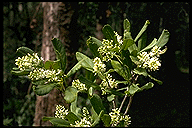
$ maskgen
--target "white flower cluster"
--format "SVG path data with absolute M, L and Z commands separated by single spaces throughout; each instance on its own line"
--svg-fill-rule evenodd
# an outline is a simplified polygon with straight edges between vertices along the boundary
M 35 80 L 44 79 L 44 78 L 48 79 L 48 82 L 52 82 L 57 81 L 55 82 L 62 81 L 61 78 L 62 80 L 62 70 L 58 69 L 57 70 L 51 69 L 53 70 L 47 70 L 43 68 L 37 68 L 33 70 L 33 72 L 32 70 L 28 76 L 31 80 Z
M 162 50 L 159 49 L 162 47 L 154 46 L 149 53 L 145 52 L 141 52 L 137 57 L 139 59 L 140 63 L 138 66 L 139 67 L 146 68 L 150 70 L 150 71 L 154 71 L 159 70 L 160 65 L 161 67 L 160 59 L 159 61 L 160 54 L 164 54 L 166 52 L 167 48 L 166 48 Z
M 65 106 L 58 105 L 56 107 L 55 114 L 55 118 L 57 118 L 64 119 L 67 114 L 70 113 L 67 111 L 69 110 L 64 107 Z
M 97 58 L 94 58 L 93 63 L 94 61 L 93 73 L 95 73 L 95 75 L 101 73 L 103 76 L 104 74 L 104 79 L 102 81 L 100 85 L 99 85 L 102 91 L 102 95 L 105 95 L 106 94 L 106 90 L 110 88 L 117 88 L 117 83 L 114 78 L 113 80 L 112 77 L 110 74 L 106 74 L 105 72 L 106 70 L 106 66 L 101 60 L 99 57 L 95 57 Z
M 118 35 L 118 33 L 114 31 L 115 34 L 117 38 L 117 40 L 120 46 L 121 45 L 123 44 L 122 37 L 123 36 Z
M 106 78 L 102 80 L 101 84 L 99 85 L 101 89 L 102 93 L 102 95 L 105 95 L 107 93 L 107 89 L 112 88 L 117 88 L 118 83 L 114 80 L 116 79 L 112 79 L 112 76 L 109 74 L 107 74 Z
M 69 124 L 73 127 L 91 127 L 91 124 L 93 121 L 90 115 L 89 116 L 89 112 L 86 107 L 83 107 L 83 117 L 80 121 L 76 120 L 78 121 L 75 121 L 75 125 L 71 124 Z
M 23 58 L 18 57 L 15 61 L 17 61 L 15 63 L 18 67 L 20 70 L 30 69 L 34 69 L 36 67 L 41 63 L 43 62 L 41 61 L 44 61 L 42 57 L 39 58 L 38 54 L 37 53 L 33 53 L 32 55 L 28 53 L 27 55 L 22 57 Z
M 120 51 L 120 46 L 121 46 L 123 42 L 121 38 L 123 37 L 121 36 L 119 36 L 117 32 L 114 31 L 115 35 L 117 38 L 117 43 L 114 43 L 113 40 L 109 40 L 111 41 L 104 39 L 103 38 L 102 44 L 103 45 L 98 48 L 98 52 L 103 56 L 102 59 L 103 61 L 107 61 L 107 62 L 111 60 L 116 53 Z
M 115 109 L 112 109 L 112 113 L 111 111 L 109 114 L 111 118 L 111 123 L 113 126 L 117 126 L 120 121 L 124 121 L 125 126 L 127 126 L 131 123 L 131 119 L 130 121 L 131 117 L 128 116 L 130 115 L 120 115 L 120 112 L 118 108 Z
M 95 59 L 94 57 L 93 64 L 94 62 L 93 73 L 95 73 L 95 75 L 100 72 L 102 73 L 106 71 L 106 67 L 105 69 L 106 66 L 101 60 L 99 57 L 96 57 Z
M 72 87 L 74 87 L 78 89 L 79 91 L 83 91 L 88 89 L 86 87 L 85 84 L 81 83 L 78 78 L 77 80 L 73 80 L 72 85 Z
M 106 70 L 106 66 L 101 60 L 99 57 L 96 57 L 93 61 L 94 64 L 93 69 L 93 73 L 95 73 L 95 75 L 101 73 L 104 77 L 104 78 L 99 86 L 100 86 L 102 93 L 102 95 L 105 95 L 107 93 L 107 89 L 112 88 L 117 88 L 117 83 L 114 78 L 113 80 L 112 77 L 110 74 L 106 74 L 105 72 Z

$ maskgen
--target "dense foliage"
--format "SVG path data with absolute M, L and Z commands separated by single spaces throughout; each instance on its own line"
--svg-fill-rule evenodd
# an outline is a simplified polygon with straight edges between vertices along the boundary
M 75 12 L 77 20 L 77 26 L 78 30 L 77 35 L 74 39 L 78 40 L 79 51 L 86 53 L 93 59 L 93 56 L 85 46 L 89 36 L 94 36 L 95 28 L 97 22 L 103 25 L 108 24 L 122 36 L 124 32 L 123 25 L 123 19 L 128 18 L 132 26 L 132 37 L 136 37 L 146 19 L 149 19 L 151 23 L 146 34 L 149 42 L 153 41 L 153 37 L 159 37 L 164 27 L 171 33 L 170 43 L 167 44 L 168 48 L 167 55 L 162 57 L 161 70 L 157 73 L 151 73 L 155 78 L 159 78 L 164 81 L 163 86 L 159 87 L 154 86 L 153 89 L 145 94 L 138 93 L 134 100 L 138 102 L 133 102 L 130 112 L 132 122 L 131 126 L 189 126 L 189 77 L 188 73 L 189 43 L 189 4 L 182 2 L 168 3 L 164 2 L 144 3 L 146 2 L 136 3 L 131 3 L 127 2 L 123 3 L 119 2 L 80 2 L 75 4 Z M 34 116 L 35 98 L 34 92 L 30 89 L 32 86 L 29 80 L 24 77 L 18 77 L 10 73 L 12 67 L 15 67 L 14 61 L 17 57 L 15 52 L 19 47 L 24 46 L 34 50 L 35 52 L 40 53 L 40 51 L 42 36 L 43 21 L 42 17 L 43 12 L 41 7 L 38 8 L 39 4 L 38 2 L 25 2 L 3 2 L 3 42 L 4 40 L 3 49 L 3 80 L 4 84 L 3 89 L 3 121 L 5 125 L 32 125 Z M 81 71 L 88 78 L 92 80 L 95 76 L 86 71 Z M 144 84 L 145 82 L 142 77 L 137 80 Z M 82 108 L 82 104 L 86 102 L 84 101 L 77 104 Z M 141 62 L 141 66 L 148 66 Z M 147 54 L 151 52 L 149 51 L 140 56 Z M 118 74 L 112 74 L 117 78 Z M 73 66 L 77 63 L 76 59 Z M 156 97 L 153 99 L 149 98 L 151 97 Z M 151 111 L 143 111 L 143 109 Z M 183 83 L 182 86 L 178 83 Z M 135 125 L 133 121 L 137 122 Z

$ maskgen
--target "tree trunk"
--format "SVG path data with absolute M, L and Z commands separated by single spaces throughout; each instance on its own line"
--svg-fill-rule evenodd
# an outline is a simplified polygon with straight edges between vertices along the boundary
M 71 20 L 71 17 L 73 13 L 73 10 L 71 10 L 70 6 L 66 6 L 66 4 L 61 2 L 42 2 L 42 5 L 44 9 L 43 20 L 44 18 L 43 27 L 43 33 L 42 46 L 41 55 L 44 59 L 44 61 L 51 60 L 55 60 L 55 54 L 51 41 L 53 37 L 60 39 L 66 46 L 66 42 L 69 42 L 69 37 L 68 39 L 69 31 L 63 27 L 65 24 L 69 24 Z M 55 89 L 53 89 L 49 94 L 42 96 L 36 96 L 36 105 L 34 122 L 34 126 L 51 126 L 52 124 L 48 121 L 42 121 L 42 117 L 44 116 L 53 117 L 54 115 L 55 108 L 57 104 L 65 105 L 64 100 L 61 96 L 59 91 Z M 62 18 L 64 15 L 65 19 L 61 21 L 61 16 Z

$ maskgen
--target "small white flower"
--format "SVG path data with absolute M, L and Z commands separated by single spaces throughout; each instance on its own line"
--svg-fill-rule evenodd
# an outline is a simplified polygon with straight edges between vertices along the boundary
M 34 69 L 35 68 L 42 63 L 43 59 L 41 58 L 42 59 L 39 58 L 37 53 L 33 53 L 32 55 L 28 53 L 27 55 L 22 57 L 23 58 L 19 57 L 15 60 L 16 62 L 15 63 L 18 67 L 20 70 L 30 69 Z
M 101 60 L 99 57 L 95 57 L 97 58 L 94 58 L 93 63 L 94 63 L 93 72 L 94 73 L 96 74 L 100 72 L 102 73 L 106 71 L 106 66 Z
M 93 121 L 90 115 L 89 114 L 89 113 L 86 107 L 83 107 L 82 111 L 83 109 L 83 119 L 82 117 L 80 121 L 76 120 L 78 121 L 75 121 L 75 125 L 71 124 L 69 124 L 73 127 L 91 127 L 91 125 Z
M 113 111 L 109 113 L 109 115 L 111 118 L 111 123 L 109 123 L 115 126 L 117 126 L 120 121 L 124 121 L 125 126 L 127 126 L 131 123 L 130 119 L 132 118 L 128 116 L 130 115 L 121 115 L 119 109 L 120 108 L 116 108 L 111 110 Z
M 72 87 L 74 87 L 78 89 L 79 91 L 83 91 L 88 89 L 86 87 L 85 84 L 81 83 L 78 78 L 77 80 L 73 80 L 72 85 Z
M 167 48 L 166 48 L 162 50 L 159 49 L 162 47 L 154 46 L 149 53 L 145 52 L 141 52 L 137 57 L 139 59 L 140 63 L 139 65 L 138 63 L 138 67 L 140 67 L 148 69 L 150 71 L 154 71 L 159 70 L 160 65 L 161 67 L 160 59 L 159 61 L 160 54 L 164 54 L 166 52 Z
M 49 70 L 47 68 L 47 70 L 43 68 L 37 68 L 33 70 L 33 72 L 32 70 L 28 76 L 31 80 L 35 80 L 44 79 L 44 78 L 48 79 L 48 82 L 54 82 L 63 81 L 61 80 L 62 78 L 62 71 L 60 69 L 54 70 L 55 69 Z
M 65 106 L 58 105 L 56 107 L 55 114 L 55 118 L 57 118 L 64 119 L 67 114 L 70 113 L 67 111 L 69 110 L 64 107 Z

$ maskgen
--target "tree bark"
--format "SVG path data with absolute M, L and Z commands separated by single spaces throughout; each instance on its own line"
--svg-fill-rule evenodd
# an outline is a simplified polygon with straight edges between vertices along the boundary
M 69 37 L 68 39 L 69 31 L 64 27 L 67 27 L 63 25 L 68 24 L 71 22 L 71 17 L 73 13 L 73 11 L 70 6 L 66 6 L 66 4 L 61 2 L 42 2 L 42 5 L 44 9 L 43 16 L 44 21 L 43 22 L 43 35 L 42 44 L 41 55 L 44 59 L 44 62 L 48 60 L 55 60 L 55 54 L 51 41 L 54 37 L 60 39 L 64 44 L 66 47 L 67 43 L 65 42 L 69 42 Z M 52 117 L 54 116 L 55 108 L 57 104 L 66 105 L 63 98 L 61 96 L 59 91 L 55 89 L 53 89 L 49 94 L 42 96 L 36 96 L 36 105 L 34 122 L 34 126 L 51 126 L 52 124 L 48 121 L 42 121 L 42 117 L 45 116 Z M 66 19 L 61 20 L 63 16 Z

